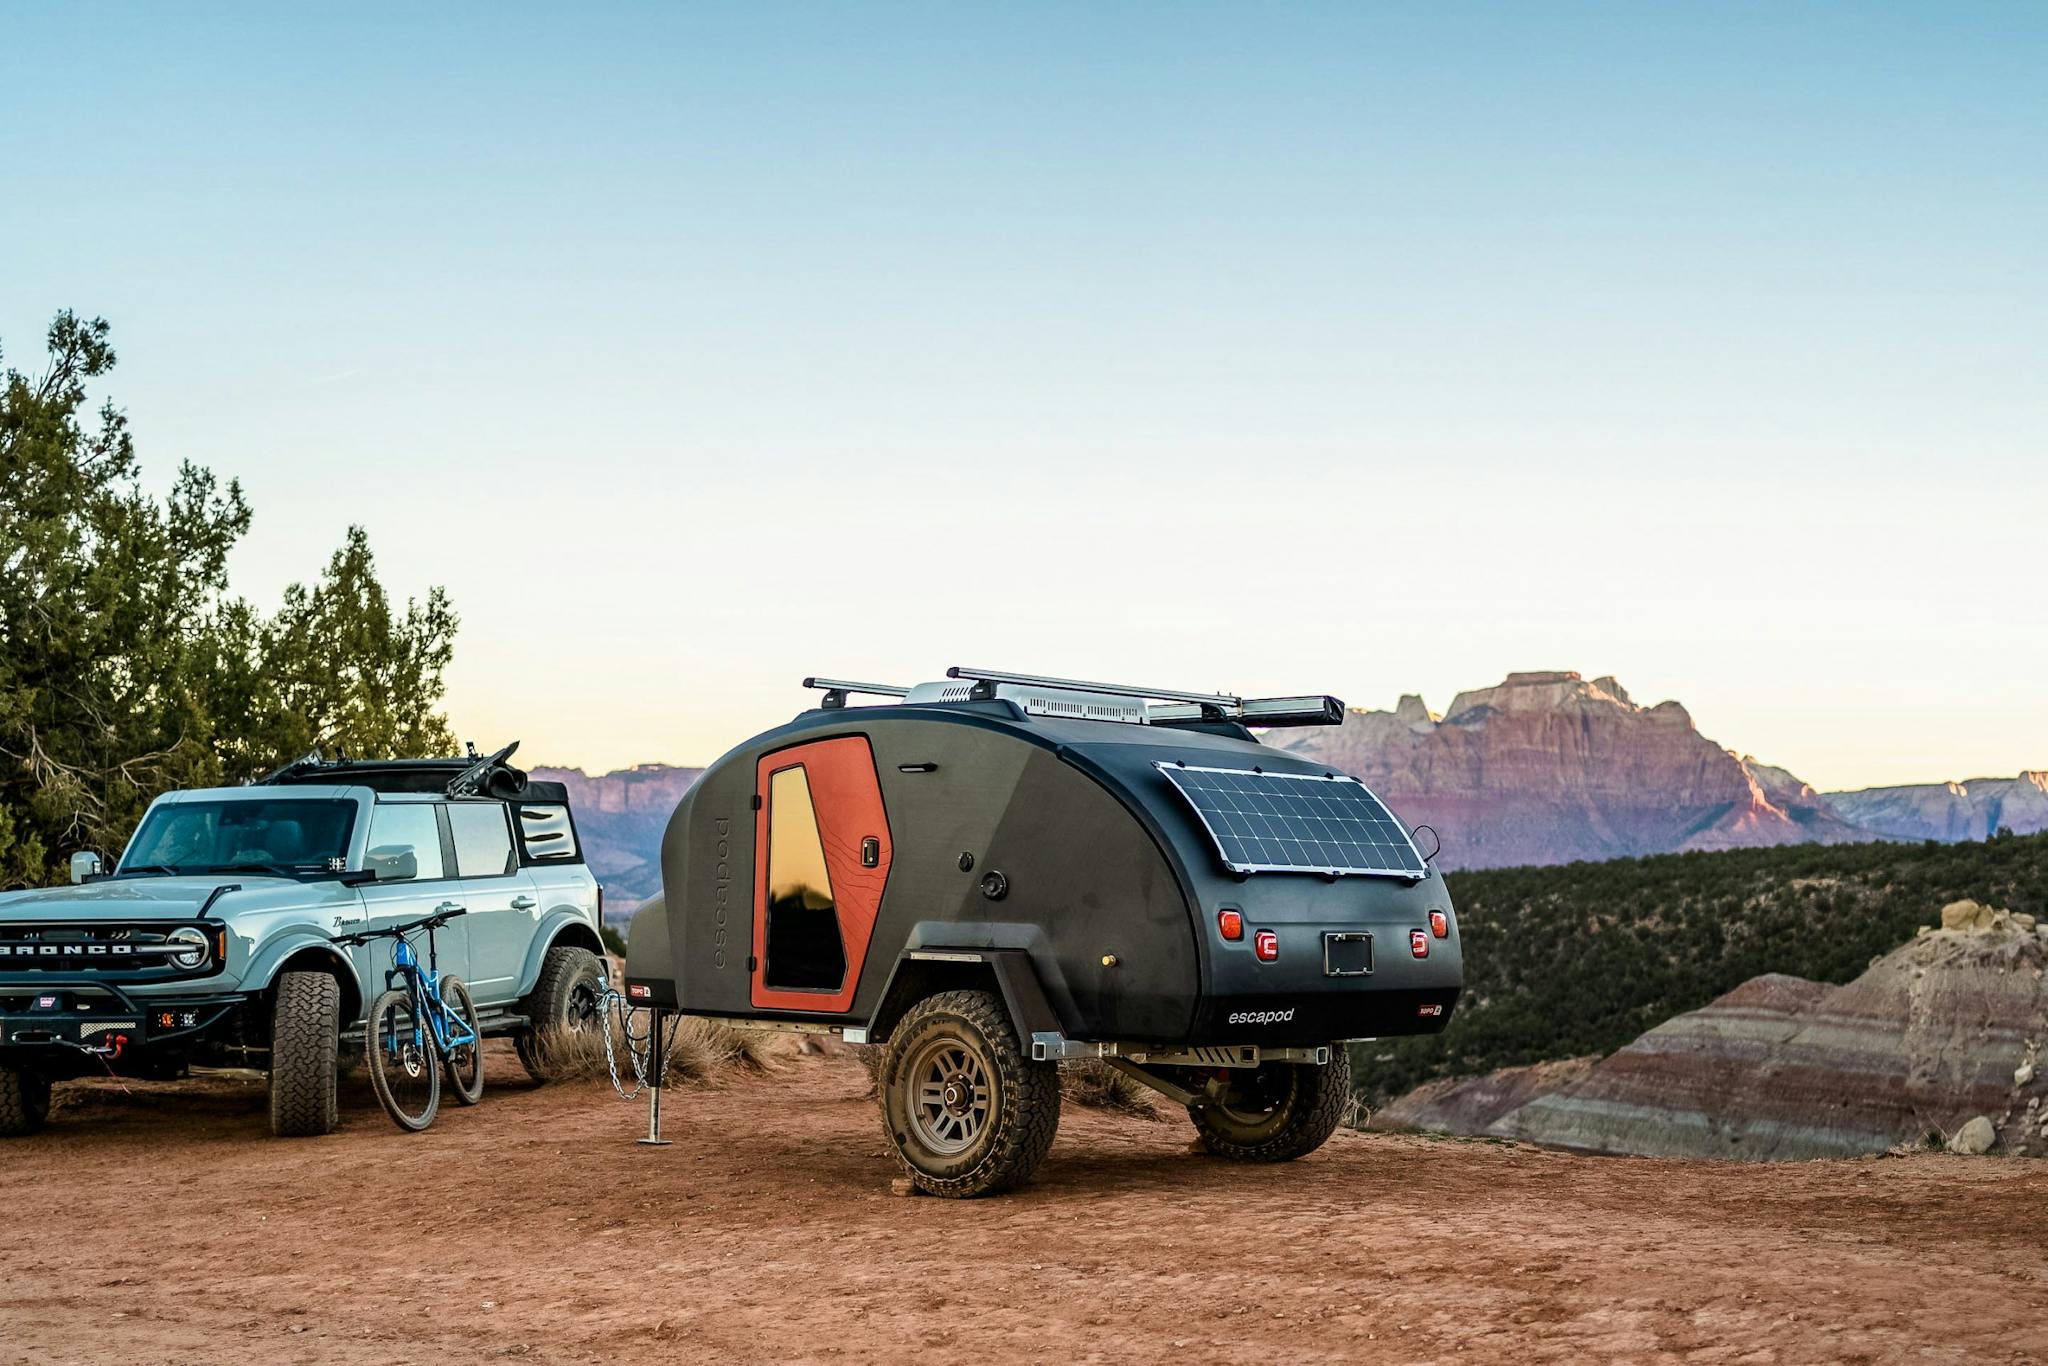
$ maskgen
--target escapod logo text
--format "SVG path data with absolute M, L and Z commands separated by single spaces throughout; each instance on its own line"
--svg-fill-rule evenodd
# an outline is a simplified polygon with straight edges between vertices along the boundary
M 1233 1025 L 1246 1024 L 1290 1023 L 1295 1014 L 1295 1008 L 1290 1008 L 1284 1011 L 1256 1011 L 1234 1012 L 1228 1018 L 1228 1023 Z

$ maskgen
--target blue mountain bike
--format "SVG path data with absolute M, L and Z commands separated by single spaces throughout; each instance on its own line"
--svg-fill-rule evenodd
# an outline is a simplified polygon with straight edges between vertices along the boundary
M 337 943 L 362 944 L 378 938 L 394 938 L 394 967 L 386 974 L 387 988 L 371 1005 L 365 1027 L 366 1061 L 374 1090 L 386 1111 L 400 1128 L 415 1133 L 430 1126 L 438 1111 L 444 1071 L 450 1088 L 461 1105 L 474 1105 L 481 1099 L 483 1088 L 481 1039 L 474 1002 L 460 979 L 438 972 L 434 929 L 467 912 L 453 909 L 402 925 L 337 937 Z M 407 935 L 425 930 L 429 955 L 424 969 Z

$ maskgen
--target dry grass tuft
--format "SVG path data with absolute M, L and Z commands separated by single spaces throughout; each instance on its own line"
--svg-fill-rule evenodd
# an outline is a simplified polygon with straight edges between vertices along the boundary
M 764 1073 L 774 1070 L 776 1058 L 791 1051 L 791 1037 L 771 1032 L 736 1029 L 720 1022 L 686 1015 L 671 1023 L 667 1073 L 668 1084 L 709 1083 L 735 1072 Z M 609 1078 L 605 1035 L 593 1029 L 544 1037 L 540 1047 L 540 1066 L 543 1078 L 549 1082 Z M 629 1047 L 615 1015 L 606 1022 L 621 1083 L 630 1088 L 635 1083 Z M 646 1016 L 636 1018 L 636 1030 L 646 1030 Z
M 668 1081 L 710 1082 L 736 1072 L 764 1073 L 775 1069 L 778 1059 L 794 1052 L 798 1042 L 795 1036 L 757 1030 L 738 1029 L 714 1020 L 688 1016 L 682 1017 L 668 1048 Z
M 1062 1095 L 1064 1100 L 1084 1107 L 1109 1110 L 1149 1119 L 1165 1119 L 1160 1096 L 1142 1083 L 1104 1061 L 1090 1059 L 1061 1064 Z

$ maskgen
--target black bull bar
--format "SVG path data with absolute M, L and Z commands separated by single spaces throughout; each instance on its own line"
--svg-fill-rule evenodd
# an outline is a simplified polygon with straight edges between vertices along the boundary
M 0 978 L 0 1053 L 44 1049 L 76 1051 L 104 1058 L 117 1058 L 128 1051 L 202 1035 L 241 1003 L 239 997 L 184 998 L 137 996 L 118 984 L 88 977 L 54 979 L 39 974 L 31 980 Z

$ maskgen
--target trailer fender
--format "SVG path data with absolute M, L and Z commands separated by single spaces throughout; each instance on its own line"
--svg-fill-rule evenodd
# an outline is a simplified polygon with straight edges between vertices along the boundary
M 941 991 L 964 989 L 992 990 L 1000 996 L 1020 1040 L 1027 1048 L 1035 1034 L 1063 1032 L 1063 1027 L 1028 952 L 1015 948 L 956 948 L 925 945 L 906 950 L 896 962 L 878 1008 L 869 1025 L 869 1043 L 883 1043 L 896 1024 L 917 1001 Z

